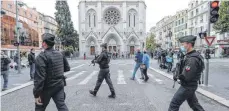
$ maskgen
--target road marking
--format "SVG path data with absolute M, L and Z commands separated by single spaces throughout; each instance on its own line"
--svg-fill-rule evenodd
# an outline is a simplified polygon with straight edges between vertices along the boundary
M 66 79 L 67 80 L 72 80 L 77 78 L 81 75 L 82 75 L 87 71 L 82 71 L 78 73 L 71 77 Z
M 89 75 L 84 79 L 84 80 L 79 83 L 79 85 L 81 85 L 85 84 L 94 76 L 98 73 L 98 71 L 94 71 Z
M 13 84 L 14 86 L 18 86 L 23 84 L 18 83 L 17 84 Z
M 85 65 L 86 64 L 81 64 L 81 65 L 71 68 L 71 70 L 72 70 L 76 69 Z
M 136 73 L 135 78 L 138 82 L 140 84 L 145 84 L 145 81 L 144 83 L 142 79 L 141 81 L 139 74 L 137 74 Z M 130 70 L 128 71 L 132 72 L 134 71 Z
M 214 100 L 219 103 L 227 107 L 229 107 L 229 100 L 226 99 L 216 95 L 210 92 L 198 87 L 197 92 L 209 98 Z M 157 69 L 150 67 L 150 69 L 151 69 L 168 78 L 173 80 L 173 79 L 172 75 L 170 75 Z
M 102 83 L 102 84 L 106 84 L 106 80 L 104 79 Z
M 117 105 L 124 106 L 132 106 L 132 103 L 120 103 Z
M 159 84 L 163 84 L 161 79 L 157 79 L 154 75 L 149 73 L 148 75 L 153 79 Z
M 118 73 L 117 84 L 126 84 L 123 73 L 123 70 L 118 70 Z
M 19 86 L 9 89 L 5 91 L 3 91 L 1 92 L 1 96 L 3 96 L 10 93 L 20 89 L 24 88 L 33 84 L 33 81 L 29 81 L 31 82 L 28 82 Z
M 4 96 L 5 95 L 13 92 L 26 87 L 32 85 L 33 85 L 33 81 L 29 81 L 31 82 L 24 83 L 19 86 L 9 89 L 5 91 L 3 91 L 1 92 L 1 96 Z M 69 71 L 65 73 L 65 76 L 70 74 L 76 71 Z M 13 84 L 16 85 L 18 84 Z

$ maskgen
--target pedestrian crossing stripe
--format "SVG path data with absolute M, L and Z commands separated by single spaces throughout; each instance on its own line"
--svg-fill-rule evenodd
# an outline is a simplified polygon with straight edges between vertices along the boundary
M 94 76 L 98 73 L 98 71 L 94 71 L 89 75 L 88 75 L 84 80 L 79 83 L 79 85 L 85 84 Z
M 83 80 L 78 83 L 78 85 L 85 85 L 93 78 L 97 75 L 99 71 L 93 70 L 95 71 L 93 71 L 88 75 Z M 124 79 L 126 79 L 123 73 L 123 70 L 118 70 L 117 73 L 118 71 L 117 75 L 118 73 L 117 78 L 117 84 L 122 85 L 127 84 L 126 80 Z M 73 80 L 81 76 L 82 75 L 83 75 L 88 71 L 82 71 L 76 74 L 71 77 L 67 78 L 67 81 Z M 148 76 L 152 78 L 152 80 L 158 83 L 159 84 L 163 84 L 163 80 L 157 78 L 152 74 L 148 73 Z M 142 81 L 140 78 L 140 74 L 136 74 L 136 77 L 135 77 L 138 84 L 146 84 L 143 79 Z M 105 78 L 102 83 L 103 84 L 107 84 Z M 131 72 L 133 72 L 133 70 L 128 70 Z M 69 71 L 69 75 L 70 73 L 74 72 L 74 71 L 70 72 Z M 67 74 L 64 75 L 68 75 L 68 74 L 67 72 Z
M 82 71 L 78 73 L 71 77 L 66 79 L 67 80 L 72 80 L 77 78 L 81 75 L 82 75 L 87 71 Z
M 123 72 L 122 70 L 118 70 L 118 73 L 117 84 L 126 84 L 124 77 Z
M 139 74 L 134 75 L 137 77 L 135 77 L 139 84 L 146 84 L 142 81 L 144 80 L 141 80 Z M 129 71 L 133 73 L 133 70 L 129 70 Z M 136 71 L 136 73 L 137 73 L 137 72 Z

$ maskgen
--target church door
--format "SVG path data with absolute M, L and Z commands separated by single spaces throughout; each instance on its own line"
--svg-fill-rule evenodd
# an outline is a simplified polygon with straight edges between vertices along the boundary
M 90 53 L 91 55 L 95 55 L 95 46 L 91 46 L 90 49 Z
M 130 46 L 130 54 L 133 55 L 134 53 L 134 46 Z
M 112 50 L 112 46 L 109 46 L 109 52 L 113 51 Z

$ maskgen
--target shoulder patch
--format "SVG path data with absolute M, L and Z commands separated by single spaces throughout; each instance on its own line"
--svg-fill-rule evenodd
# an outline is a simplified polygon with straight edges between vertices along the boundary
M 190 71 L 190 66 L 186 66 L 185 69 L 186 71 Z

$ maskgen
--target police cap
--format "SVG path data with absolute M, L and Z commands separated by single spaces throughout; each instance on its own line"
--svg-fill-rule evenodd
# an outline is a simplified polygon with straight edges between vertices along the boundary
M 55 43 L 55 36 L 49 33 L 44 33 L 42 36 L 43 41 L 47 43 L 49 45 L 54 45 Z
M 197 37 L 192 35 L 189 35 L 181 37 L 177 40 L 181 43 L 186 42 L 191 43 L 195 43 L 196 38 Z
M 107 48 L 107 43 L 103 43 L 99 46 Z

